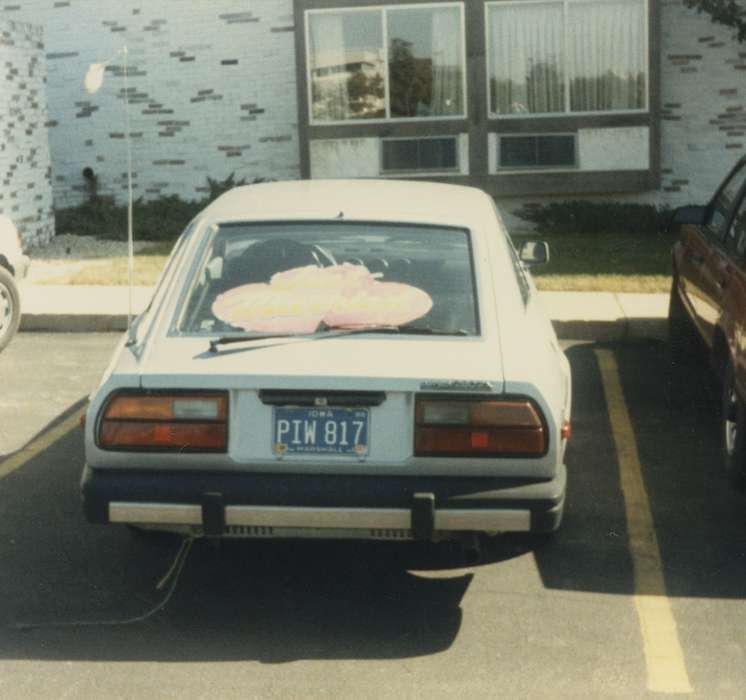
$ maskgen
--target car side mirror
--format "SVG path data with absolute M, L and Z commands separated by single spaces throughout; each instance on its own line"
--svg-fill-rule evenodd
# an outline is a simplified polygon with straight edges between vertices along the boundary
M 519 252 L 519 258 L 523 264 L 529 267 L 548 263 L 550 258 L 549 247 L 545 241 L 525 241 L 520 245 Z
M 681 225 L 703 225 L 707 223 L 708 213 L 708 207 L 704 206 L 683 206 L 674 210 L 671 221 L 674 226 Z

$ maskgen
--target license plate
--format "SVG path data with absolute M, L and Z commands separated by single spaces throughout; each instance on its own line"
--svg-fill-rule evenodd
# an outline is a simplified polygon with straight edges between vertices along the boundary
M 321 407 L 317 408 L 295 407 L 274 407 L 273 412 L 273 451 L 279 455 L 290 453 L 350 455 L 361 456 L 367 454 L 369 446 L 369 410 L 364 408 L 349 409 Z

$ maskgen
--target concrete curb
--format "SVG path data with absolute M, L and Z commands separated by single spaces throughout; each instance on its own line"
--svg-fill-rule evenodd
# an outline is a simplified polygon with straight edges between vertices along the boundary
M 665 319 L 621 319 L 611 320 L 552 320 L 553 326 L 559 339 L 590 340 L 605 342 L 644 339 L 653 339 L 664 340 L 667 336 L 667 325 Z M 124 332 L 127 326 L 127 315 L 110 314 L 48 314 L 30 313 L 23 315 L 20 330 L 26 332 L 49 332 L 70 333 L 103 332 Z
M 621 294 L 605 292 L 540 292 L 540 300 L 559 337 L 565 339 L 608 341 L 655 338 L 664 340 L 667 335 L 668 294 Z M 36 332 L 123 332 L 127 325 L 128 290 L 124 287 L 85 287 L 41 285 L 27 285 L 22 291 L 23 315 L 21 321 L 21 330 Z M 133 312 L 137 314 L 147 307 L 153 291 L 151 287 L 135 287 L 133 291 Z
M 667 319 L 647 319 L 618 319 L 609 321 L 595 320 L 591 321 L 577 320 L 553 320 L 552 324 L 559 339 L 607 341 L 618 341 L 648 339 L 667 340 Z

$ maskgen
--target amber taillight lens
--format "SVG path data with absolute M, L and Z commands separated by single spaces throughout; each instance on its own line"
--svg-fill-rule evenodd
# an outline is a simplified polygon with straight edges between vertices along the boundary
M 227 393 L 195 393 L 191 394 L 117 394 L 107 403 L 99 426 L 98 443 L 102 449 L 129 449 L 142 451 L 223 452 L 227 450 Z
M 544 455 L 547 450 L 547 432 L 539 410 L 530 400 L 514 399 L 502 401 L 488 400 L 447 400 L 417 398 L 415 410 L 415 456 L 459 456 L 486 457 L 507 456 L 536 457 Z

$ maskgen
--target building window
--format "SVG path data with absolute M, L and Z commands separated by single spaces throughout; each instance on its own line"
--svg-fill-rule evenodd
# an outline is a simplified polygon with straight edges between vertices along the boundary
M 458 156 L 457 139 L 453 137 L 439 138 L 422 138 L 412 139 L 402 138 L 382 140 L 382 173 L 388 174 L 393 173 L 424 171 L 430 172 L 453 171 L 458 170 Z
M 505 169 L 528 168 L 571 168 L 577 165 L 575 134 L 550 134 L 552 135 L 500 136 L 499 141 L 499 167 Z
M 647 110 L 647 0 L 548 0 L 544 2 L 517 2 L 509 1 L 488 3 L 486 8 L 489 90 L 489 109 L 492 116 L 506 116 L 639 111 Z
M 465 90 L 463 8 L 461 3 L 311 11 L 306 13 L 308 83 L 311 121 L 317 123 L 363 120 L 463 118 L 465 113 Z

